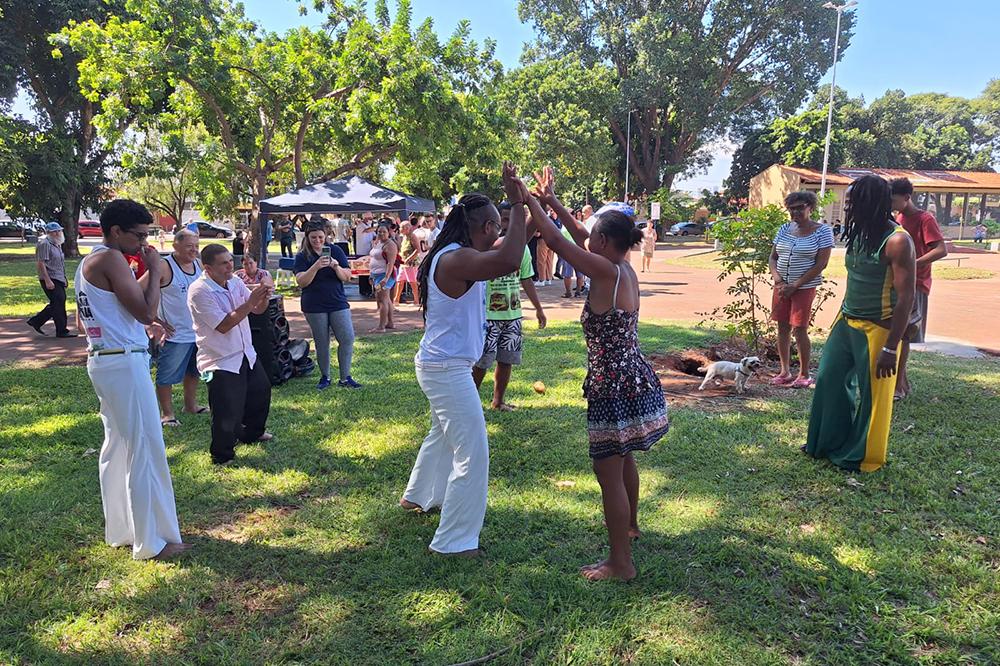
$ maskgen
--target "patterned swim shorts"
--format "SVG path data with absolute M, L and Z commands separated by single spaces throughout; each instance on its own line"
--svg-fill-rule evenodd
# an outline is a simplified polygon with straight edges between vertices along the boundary
M 520 366 L 523 346 L 522 319 L 506 320 L 507 321 L 488 320 L 483 354 L 476 364 L 478 368 L 487 370 L 496 362 Z

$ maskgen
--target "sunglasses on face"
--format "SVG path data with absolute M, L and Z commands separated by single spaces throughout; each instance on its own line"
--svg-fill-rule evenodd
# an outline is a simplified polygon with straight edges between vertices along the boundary
M 132 230 L 128 230 L 124 232 L 134 236 L 137 240 L 141 241 L 146 240 L 149 236 L 149 232 L 139 232 Z

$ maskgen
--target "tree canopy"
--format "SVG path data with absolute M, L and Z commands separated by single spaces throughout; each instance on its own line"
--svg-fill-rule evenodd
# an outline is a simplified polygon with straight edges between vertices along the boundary
M 36 115 L 33 119 L 6 117 L 0 127 L 0 152 L 6 152 L 9 162 L 0 181 L 0 205 L 17 215 L 49 219 L 57 218 L 66 230 L 65 252 L 70 256 L 76 255 L 77 223 L 81 209 L 86 205 L 94 205 L 104 194 L 102 190 L 107 181 L 107 171 L 113 164 L 113 147 L 98 134 L 92 119 L 101 112 L 101 98 L 82 95 L 77 82 L 78 58 L 70 54 L 65 57 L 53 52 L 48 37 L 72 21 L 90 19 L 101 21 L 112 12 L 121 11 L 121 2 L 96 0 L 48 0 L 42 2 L 23 0 L 0 0 L 0 107 L 8 108 L 19 91 L 29 98 Z M 136 119 L 127 107 L 116 119 L 116 131 L 121 132 Z M 9 171 L 11 165 L 19 165 L 17 171 Z
M 829 165 L 831 170 L 843 167 L 991 171 L 1000 155 L 1000 125 L 996 121 L 1000 104 L 1000 82 L 993 80 L 979 98 L 969 99 L 936 93 L 906 94 L 899 90 L 890 90 L 867 106 L 863 98 L 852 98 L 842 89 L 835 90 L 835 107 Z M 822 167 L 829 94 L 827 87 L 820 90 L 800 113 L 774 120 L 767 127 L 751 132 L 735 154 L 727 188 L 732 196 L 745 197 L 752 177 L 770 165 L 777 163 L 818 169 Z
M 440 45 L 429 22 L 413 30 L 409 0 L 399 0 L 392 20 L 383 1 L 379 3 L 374 22 L 356 5 L 335 5 L 325 30 L 298 27 L 281 35 L 261 30 L 243 14 L 242 6 L 228 0 L 125 0 L 125 15 L 68 25 L 59 41 L 82 56 L 79 82 L 88 99 L 102 99 L 102 112 L 94 121 L 114 140 L 114 131 L 133 105 L 149 110 L 161 105 L 202 125 L 221 143 L 219 169 L 236 174 L 238 188 L 250 191 L 253 208 L 272 191 L 321 181 L 395 162 L 414 165 L 448 148 L 455 135 L 468 125 L 477 105 L 464 103 L 462 95 L 474 90 L 493 70 L 491 45 L 482 53 L 468 40 L 468 25 L 460 26 L 452 40 Z
M 634 189 L 652 192 L 671 184 L 677 174 L 703 163 L 705 143 L 729 132 L 740 132 L 778 114 L 793 112 L 813 89 L 831 63 L 836 15 L 818 3 L 804 3 L 799 0 L 676 0 L 652 2 L 645 0 L 520 0 L 519 11 L 522 20 L 532 23 L 540 35 L 538 43 L 525 54 L 529 62 L 574 55 L 585 67 L 606 66 L 612 71 L 612 83 L 605 92 L 611 109 L 607 121 L 620 151 L 631 145 L 629 160 L 635 177 Z M 843 49 L 849 46 L 854 17 L 845 13 L 841 39 Z M 632 114 L 632 137 L 626 137 L 630 109 Z

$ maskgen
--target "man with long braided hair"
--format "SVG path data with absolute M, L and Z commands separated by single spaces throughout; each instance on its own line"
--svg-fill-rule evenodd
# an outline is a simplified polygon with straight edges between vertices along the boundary
M 431 429 L 420 449 L 400 504 L 404 509 L 424 512 L 441 507 L 440 523 L 429 548 L 439 554 L 473 556 L 479 555 L 479 536 L 486 513 L 489 457 L 486 427 L 482 405 L 471 370 L 482 354 L 486 327 L 485 281 L 507 275 L 518 269 L 524 253 L 526 232 L 524 204 L 529 195 L 511 163 L 503 164 L 503 189 L 513 205 L 509 228 L 503 241 L 497 244 L 501 229 L 500 214 L 489 198 L 481 194 L 464 195 L 451 211 L 436 242 L 419 267 L 418 287 L 425 320 L 425 331 L 414 360 L 418 383 L 431 404 Z
M 910 235 L 893 221 L 890 184 L 879 176 L 869 175 L 854 181 L 847 192 L 847 287 L 841 311 L 824 346 L 812 405 L 807 443 L 803 450 L 815 457 L 824 457 L 845 470 L 875 472 L 885 463 L 892 412 L 900 343 L 908 325 L 915 291 L 915 251 Z

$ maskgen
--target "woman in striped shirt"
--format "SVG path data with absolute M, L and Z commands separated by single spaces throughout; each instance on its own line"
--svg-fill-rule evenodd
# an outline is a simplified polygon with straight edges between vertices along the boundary
M 769 264 L 774 284 L 772 307 L 772 319 L 778 324 L 778 351 L 782 370 L 772 381 L 773 385 L 806 388 L 812 385 L 809 367 L 811 347 L 808 332 L 816 290 L 822 281 L 822 272 L 827 266 L 834 243 L 833 233 L 828 225 L 814 221 L 811 216 L 818 203 L 817 196 L 812 192 L 800 191 L 789 194 L 784 201 L 792 221 L 781 226 L 775 238 Z M 790 345 L 793 332 L 795 337 L 800 361 L 799 375 L 794 378 L 790 370 Z

